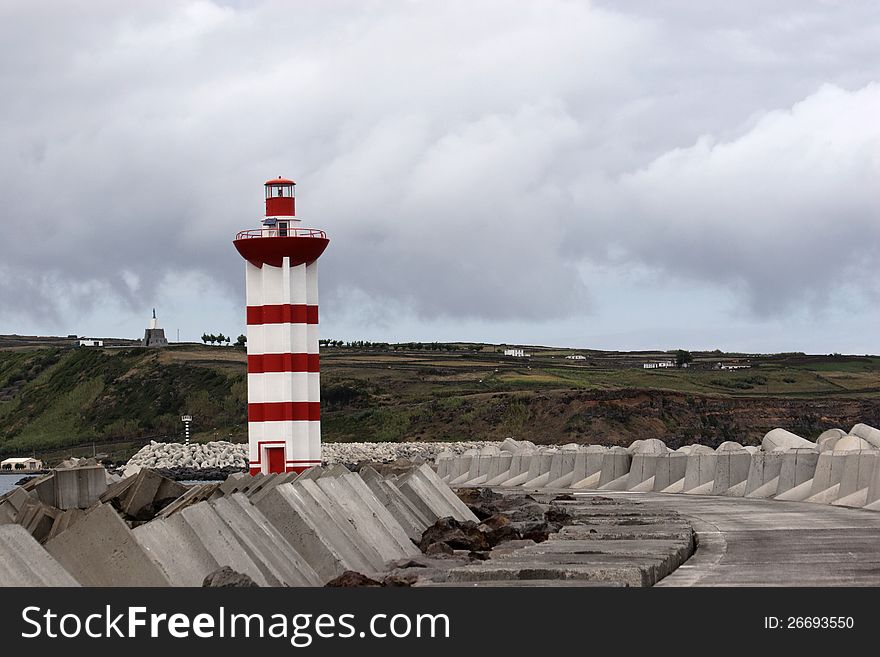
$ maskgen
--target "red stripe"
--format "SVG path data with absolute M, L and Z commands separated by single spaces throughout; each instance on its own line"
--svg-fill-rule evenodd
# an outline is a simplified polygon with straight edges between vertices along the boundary
M 285 353 L 283 354 L 260 354 L 248 356 L 248 373 L 253 374 L 272 372 L 320 372 L 319 354 L 293 353 Z
M 320 402 L 268 402 L 264 403 L 248 403 L 248 422 L 287 421 L 316 421 L 320 419 Z
M 247 306 L 247 325 L 254 325 L 288 323 L 299 324 L 318 324 L 318 306 L 302 304 L 279 304 L 275 305 Z

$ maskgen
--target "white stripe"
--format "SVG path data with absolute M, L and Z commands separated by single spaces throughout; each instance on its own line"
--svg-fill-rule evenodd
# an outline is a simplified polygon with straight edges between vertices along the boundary
M 319 372 L 268 372 L 262 373 L 248 374 L 248 403 L 299 402 L 320 401 L 316 396 L 316 392 L 320 387 Z
M 309 327 L 315 325 L 297 324 L 266 324 L 262 325 L 252 325 L 247 327 L 247 351 L 248 355 L 298 353 L 305 353 L 318 354 L 318 348 L 317 339 L 309 340 Z

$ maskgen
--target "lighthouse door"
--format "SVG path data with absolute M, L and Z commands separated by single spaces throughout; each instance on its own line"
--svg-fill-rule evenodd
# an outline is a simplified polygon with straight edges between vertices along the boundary
M 278 224 L 279 236 L 284 237 L 288 236 L 288 229 L 289 223 L 286 221 L 279 221 Z
M 266 452 L 268 469 L 267 473 L 285 473 L 285 451 L 284 447 L 267 447 Z

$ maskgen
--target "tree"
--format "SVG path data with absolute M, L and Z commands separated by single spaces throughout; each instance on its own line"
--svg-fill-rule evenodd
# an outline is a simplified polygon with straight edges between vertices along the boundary
M 206 344 L 208 343 L 210 335 L 209 337 L 206 333 L 201 336 L 202 341 Z
M 242 347 L 246 346 L 247 338 L 244 334 L 240 334 L 237 339 L 235 343 L 236 348 L 237 347 Z
M 680 349 L 676 351 L 676 366 L 680 368 L 692 362 L 693 362 L 693 356 L 690 352 L 685 350 Z

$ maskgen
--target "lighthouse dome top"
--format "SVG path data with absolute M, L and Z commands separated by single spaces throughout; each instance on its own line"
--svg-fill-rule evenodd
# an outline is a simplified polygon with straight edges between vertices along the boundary
M 280 176 L 274 179 L 270 179 L 265 182 L 265 186 L 280 186 L 295 185 L 296 183 L 292 180 L 287 179 Z

